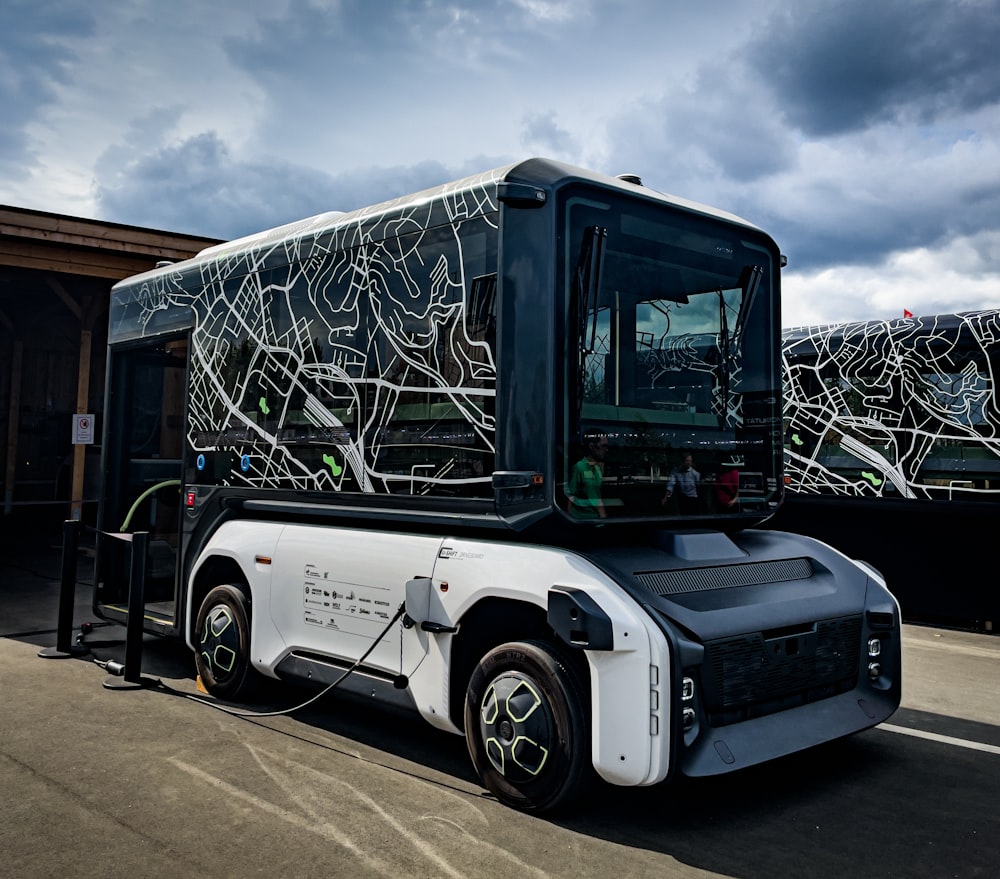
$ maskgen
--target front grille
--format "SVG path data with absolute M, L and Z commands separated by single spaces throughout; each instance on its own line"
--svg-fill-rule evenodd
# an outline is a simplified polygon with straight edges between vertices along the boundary
M 686 569 L 642 572 L 634 574 L 637 580 L 652 591 L 660 595 L 680 594 L 718 589 L 809 579 L 813 574 L 812 565 L 807 558 L 791 559 L 722 566 Z
M 857 681 L 862 622 L 862 616 L 858 615 L 824 621 L 792 631 L 760 632 L 706 642 L 705 689 L 705 705 L 712 726 L 721 726 L 823 699 L 852 689 Z

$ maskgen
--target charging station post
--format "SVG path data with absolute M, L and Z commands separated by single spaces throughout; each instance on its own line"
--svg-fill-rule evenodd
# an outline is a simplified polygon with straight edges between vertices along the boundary
M 75 597 L 78 543 L 80 520 L 65 520 L 63 530 L 63 538 L 60 595 L 57 617 L 57 641 L 55 647 L 41 649 L 37 655 L 42 658 L 68 658 L 84 655 L 90 651 L 86 646 L 71 643 Z
M 141 656 L 143 636 L 143 620 L 145 609 L 144 594 L 148 552 L 149 532 L 135 532 L 130 535 L 131 549 L 131 558 L 124 669 L 122 676 L 110 676 L 104 680 L 103 687 L 110 689 L 135 689 L 159 685 L 159 680 L 143 677 L 141 673 Z

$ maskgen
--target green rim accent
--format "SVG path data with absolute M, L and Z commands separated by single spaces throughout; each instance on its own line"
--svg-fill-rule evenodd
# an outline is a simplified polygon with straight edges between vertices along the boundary
M 534 682 L 528 677 L 518 672 L 505 672 L 492 681 L 484 694 L 480 708 L 480 731 L 487 758 L 497 772 L 512 782 L 527 781 L 538 776 L 545 768 L 556 733 L 554 720 L 549 707 Z
M 232 672 L 237 660 L 240 643 L 239 629 L 230 609 L 221 603 L 212 608 L 206 616 L 199 652 L 217 680 L 222 680 Z

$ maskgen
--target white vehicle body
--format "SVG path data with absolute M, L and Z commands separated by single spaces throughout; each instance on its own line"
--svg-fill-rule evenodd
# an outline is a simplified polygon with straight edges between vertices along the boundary
M 249 593 L 254 667 L 263 675 L 327 683 L 363 659 L 346 688 L 408 705 L 439 729 L 463 734 L 454 691 L 453 647 L 471 610 L 487 601 L 550 614 L 554 592 L 592 600 L 611 637 L 603 644 L 575 644 L 587 661 L 589 686 L 590 760 L 599 777 L 616 785 L 651 785 L 675 774 L 710 775 L 747 766 L 869 726 L 890 713 L 898 696 L 899 644 L 876 619 L 898 619 L 900 609 L 876 571 L 808 538 L 759 531 L 735 538 L 694 532 L 676 537 L 670 554 L 659 548 L 646 554 L 653 569 L 698 552 L 695 574 L 709 569 L 730 576 L 807 551 L 814 573 L 801 583 L 767 582 L 735 591 L 697 584 L 672 596 L 649 597 L 648 603 L 609 574 L 616 556 L 630 560 L 633 554 L 609 553 L 600 565 L 583 553 L 527 544 L 324 526 L 241 521 L 223 524 L 214 534 L 191 573 L 194 582 L 210 560 L 231 559 L 243 571 Z M 808 652 L 838 654 L 840 641 L 824 646 L 820 627 L 794 622 L 835 598 L 846 609 L 859 600 L 869 609 L 858 662 L 865 668 L 864 648 L 875 637 L 887 643 L 875 656 L 886 669 L 877 677 L 823 697 L 713 728 L 697 696 L 697 721 L 689 729 L 682 721 L 681 664 L 731 690 L 737 702 L 744 689 L 758 685 L 732 659 L 707 657 L 711 643 L 763 644 L 754 662 L 780 667 Z M 767 638 L 750 635 L 760 603 L 776 625 Z M 854 580 L 854 594 L 835 596 L 832 583 Z M 188 632 L 189 647 L 198 652 L 200 632 L 193 626 Z M 681 617 L 679 629 L 663 619 L 666 609 Z M 682 633 L 702 629 L 705 645 Z M 393 612 L 405 605 L 408 616 L 393 621 Z M 186 617 L 194 622 L 199 609 L 191 602 Z M 839 657 L 849 675 L 855 660 Z M 405 699 L 392 686 L 402 681 Z
M 253 664 L 262 673 L 274 678 L 283 661 L 296 654 L 318 655 L 348 666 L 360 658 L 372 645 L 406 595 L 406 584 L 417 575 L 429 580 L 427 618 L 445 627 L 456 627 L 471 604 L 490 596 L 546 608 L 549 588 L 553 583 L 584 591 L 598 603 L 613 623 L 614 649 L 587 653 L 592 704 L 592 762 L 601 778 L 618 785 L 650 785 L 661 781 L 667 776 L 669 751 L 670 659 L 666 640 L 644 611 L 610 579 L 583 557 L 548 547 L 313 526 L 240 522 L 223 524 L 206 547 L 202 559 L 219 554 L 235 560 L 246 573 L 255 612 L 252 618 Z M 366 659 L 368 671 L 379 670 L 387 677 L 406 675 L 414 706 L 432 726 L 461 734 L 451 718 L 447 685 L 452 633 L 435 634 L 399 623 Z M 196 651 L 195 632 L 189 632 L 188 645 Z M 195 619 L 198 608 L 189 605 L 188 619 Z

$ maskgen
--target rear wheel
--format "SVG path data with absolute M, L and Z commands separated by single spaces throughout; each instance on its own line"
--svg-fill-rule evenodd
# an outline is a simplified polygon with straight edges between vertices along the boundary
M 258 676 L 251 663 L 250 642 L 250 613 L 248 597 L 238 588 L 230 584 L 214 587 L 205 597 L 198 612 L 194 639 L 196 668 L 201 681 L 208 692 L 218 697 L 233 700 L 247 696 L 252 690 Z
M 581 677 L 557 648 L 544 642 L 505 643 L 486 654 L 474 670 L 467 691 L 465 710 L 465 730 L 469 751 L 476 769 L 485 786 L 504 804 L 525 811 L 550 811 L 564 805 L 580 793 L 592 777 L 589 727 L 585 708 L 587 703 Z

